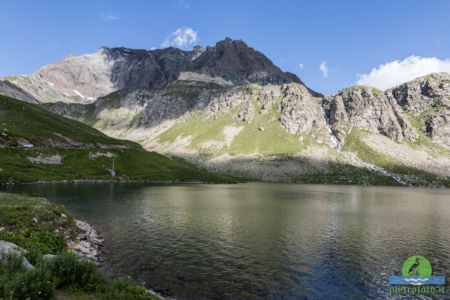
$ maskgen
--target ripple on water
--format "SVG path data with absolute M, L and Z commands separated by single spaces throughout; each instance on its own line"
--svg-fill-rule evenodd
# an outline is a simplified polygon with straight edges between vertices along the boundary
M 423 255 L 431 260 L 435 272 L 449 276 L 450 264 L 450 190 L 402 188 L 270 184 L 240 184 L 234 185 L 167 186 L 163 187 L 138 185 L 85 185 L 67 186 L 48 185 L 17 187 L 18 191 L 42 195 L 64 204 L 81 218 L 91 222 L 105 238 L 105 267 L 116 274 L 130 275 L 169 296 L 180 298 L 202 298 L 221 299 L 225 298 L 326 299 L 372 299 L 389 298 L 387 280 L 390 275 L 399 274 L 404 259 L 411 255 Z

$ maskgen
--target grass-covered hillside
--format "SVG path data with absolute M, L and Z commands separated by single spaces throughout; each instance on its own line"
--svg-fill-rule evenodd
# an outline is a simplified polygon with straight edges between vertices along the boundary
M 231 179 L 212 174 L 180 159 L 172 159 L 153 152 L 147 152 L 139 145 L 133 142 L 111 138 L 95 129 L 76 121 L 54 114 L 35 105 L 27 103 L 0 95 L 0 182 L 22 182 L 72 180 L 142 180 L 158 182 L 196 181 L 213 182 L 225 182 Z M 115 177 L 111 172 L 114 161 Z
M 21 248 L 22 254 L 0 251 L 0 299 L 107 299 L 157 299 L 148 293 L 144 287 L 134 284 L 128 279 L 113 279 L 106 276 L 95 264 L 68 252 L 67 241 L 74 239 L 78 231 L 74 219 L 63 206 L 52 204 L 45 199 L 19 195 L 0 193 L 0 243 L 8 242 L 13 243 Z M 24 267 L 25 258 L 34 268 Z M 48 259 L 48 254 L 53 254 L 52 259 Z

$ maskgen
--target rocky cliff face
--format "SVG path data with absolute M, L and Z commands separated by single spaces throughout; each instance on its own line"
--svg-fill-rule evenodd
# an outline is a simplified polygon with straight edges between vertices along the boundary
M 324 97 L 323 103 L 328 119 L 333 131 L 343 143 L 345 136 L 351 132 L 354 127 L 376 133 L 380 133 L 398 142 L 402 142 L 405 140 L 414 141 L 417 137 L 417 135 L 408 121 L 402 113 L 400 108 L 395 101 L 390 101 L 386 95 L 381 91 L 374 88 L 361 86 L 344 89 L 337 94 L 329 97 Z
M 428 135 L 433 141 L 450 147 L 450 74 L 446 73 L 435 73 L 403 84 L 386 92 L 387 96 L 398 103 L 405 111 L 409 113 L 420 122 L 422 131 Z
M 20 88 L 8 81 L 4 81 L 0 80 L 0 94 L 6 96 L 17 99 L 23 101 L 36 104 L 38 103 L 38 101 L 34 96 Z
M 209 81 L 225 85 L 237 85 L 250 83 L 267 84 L 279 84 L 293 82 L 301 83 L 298 77 L 293 74 L 283 72 L 270 61 L 266 56 L 250 47 L 241 40 L 232 40 L 228 38 L 219 42 L 213 47 L 196 47 L 191 51 L 184 51 L 174 48 L 151 50 L 135 50 L 124 48 L 102 48 L 114 63 L 112 81 L 117 88 L 140 87 L 161 88 L 178 79 L 186 80 Z
M 54 102 L 59 101 L 85 103 L 92 102 L 97 98 L 118 90 L 126 88 L 162 88 L 172 82 L 179 80 L 211 82 L 222 85 L 238 85 L 251 83 L 264 84 L 302 83 L 298 77 L 293 74 L 282 71 L 271 62 L 266 56 L 250 47 L 241 40 L 232 40 L 228 38 L 219 42 L 213 47 L 202 48 L 197 46 L 191 51 L 184 51 L 174 48 L 150 50 L 145 50 L 122 48 L 110 48 L 104 47 L 94 54 L 67 57 L 63 61 L 45 66 L 32 75 L 10 79 L 13 83 L 36 96 L 41 102 Z
M 108 127 L 121 129 L 128 128 L 145 128 L 149 130 L 165 122 L 200 113 L 203 117 L 215 120 L 225 115 L 229 116 L 231 122 L 238 124 L 251 124 L 255 118 L 269 116 L 287 133 L 299 136 L 303 134 L 313 132 L 315 136 L 323 142 L 329 140 L 324 116 L 321 108 L 320 99 L 310 92 L 307 88 L 300 84 L 294 83 L 279 85 L 248 85 L 224 88 L 210 83 L 177 81 L 170 84 L 164 89 L 141 88 L 133 89 L 124 89 L 98 99 L 95 103 L 88 106 L 62 103 L 57 103 L 47 106 L 54 112 L 77 118 L 85 112 L 85 117 L 90 110 L 89 118 L 106 123 Z

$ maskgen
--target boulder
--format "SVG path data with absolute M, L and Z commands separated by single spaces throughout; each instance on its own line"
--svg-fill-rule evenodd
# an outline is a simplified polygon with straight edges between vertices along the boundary
M 2 240 L 0 240 L 0 262 L 4 262 L 8 255 L 16 255 L 20 257 L 22 257 L 22 266 L 26 269 L 34 269 L 35 267 L 23 256 L 26 252 L 26 250 L 25 250 L 13 243 Z

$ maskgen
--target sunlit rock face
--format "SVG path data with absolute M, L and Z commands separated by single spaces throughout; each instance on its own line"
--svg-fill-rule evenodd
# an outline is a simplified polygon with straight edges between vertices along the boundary
M 389 98 L 395 100 L 406 112 L 411 114 L 420 121 L 421 130 L 427 134 L 432 140 L 443 145 L 450 147 L 450 74 L 446 73 L 434 73 L 403 84 L 387 91 L 386 93 Z
M 327 114 L 331 126 L 341 140 L 344 140 L 346 135 L 351 132 L 352 128 L 354 127 L 376 133 L 380 133 L 396 141 L 401 142 L 406 139 L 409 140 L 415 140 L 417 136 L 407 119 L 402 114 L 401 109 L 395 101 L 390 101 L 388 97 L 381 91 L 371 87 L 359 86 L 344 89 L 335 95 L 324 98 L 323 104 Z

